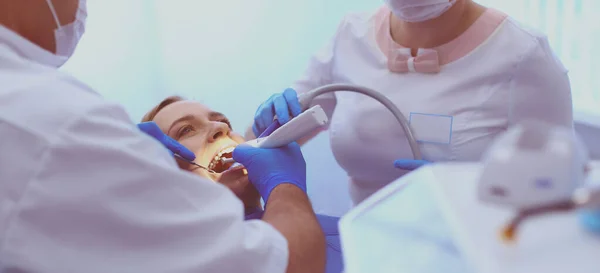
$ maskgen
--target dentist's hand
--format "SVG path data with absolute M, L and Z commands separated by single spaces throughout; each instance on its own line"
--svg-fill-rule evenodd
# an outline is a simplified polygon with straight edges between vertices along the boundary
M 172 155 L 177 154 L 187 160 L 193 161 L 195 158 L 195 154 L 184 146 L 178 142 L 162 132 L 162 131 L 154 121 L 139 123 L 138 126 L 139 129 L 148 135 L 156 139 L 167 148 Z
M 256 187 L 266 203 L 271 192 L 278 185 L 287 183 L 295 185 L 306 193 L 306 164 L 299 146 L 296 142 L 283 147 L 272 149 L 255 148 L 248 145 L 240 145 L 235 148 L 233 152 L 233 159 L 237 162 L 243 165 L 247 169 L 250 182 Z
M 423 160 L 416 160 L 404 159 L 401 159 L 394 161 L 394 167 L 400 169 L 410 171 L 414 170 L 423 166 L 431 163 L 431 162 Z
M 266 101 L 260 105 L 255 114 L 253 127 L 252 127 L 254 135 L 257 137 L 271 124 L 273 123 L 275 115 L 276 115 L 279 122 L 282 125 L 288 122 L 302 112 L 302 107 L 299 102 L 297 92 L 289 87 L 282 93 L 278 93 L 273 95 Z

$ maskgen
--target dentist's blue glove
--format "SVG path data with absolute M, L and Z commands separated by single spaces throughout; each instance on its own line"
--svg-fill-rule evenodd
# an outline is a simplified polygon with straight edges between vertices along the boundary
M 297 116 L 302 113 L 302 107 L 299 102 L 297 92 L 289 87 L 282 93 L 278 93 L 273 95 L 263 103 L 260 105 L 255 114 L 253 127 L 252 128 L 255 135 L 257 138 L 268 126 L 272 124 L 276 115 L 279 122 L 282 125 L 290 121 L 292 118 Z
M 294 142 L 286 146 L 280 148 L 268 149 L 256 148 L 243 144 L 236 147 L 233 152 L 233 159 L 237 162 L 241 164 L 247 169 L 250 182 L 254 185 L 266 203 L 271 192 L 275 187 L 283 183 L 287 183 L 295 185 L 306 192 L 306 165 L 302 153 L 298 144 Z
M 414 170 L 430 163 L 432 163 L 431 162 L 423 160 L 414 160 L 404 159 L 401 159 L 394 161 L 394 167 L 400 169 L 410 171 Z
M 166 147 L 172 155 L 176 154 L 182 157 L 187 160 L 191 161 L 195 160 L 195 154 L 184 146 L 178 142 L 162 132 L 162 131 L 155 122 L 149 121 L 151 122 L 145 122 L 138 124 L 138 128 L 145 133 L 156 139 Z

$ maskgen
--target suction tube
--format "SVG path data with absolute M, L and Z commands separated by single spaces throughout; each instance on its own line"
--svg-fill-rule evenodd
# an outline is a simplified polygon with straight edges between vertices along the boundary
M 403 129 L 410 146 L 413 156 L 415 160 L 422 160 L 422 155 L 417 142 L 412 132 L 408 121 L 395 105 L 395 104 L 382 94 L 369 88 L 357 85 L 343 84 L 332 84 L 320 87 L 303 94 L 299 95 L 299 100 L 303 111 L 307 110 L 314 98 L 324 94 L 329 93 L 344 91 L 359 93 L 370 97 L 376 100 L 385 106 L 389 110 L 390 110 Z

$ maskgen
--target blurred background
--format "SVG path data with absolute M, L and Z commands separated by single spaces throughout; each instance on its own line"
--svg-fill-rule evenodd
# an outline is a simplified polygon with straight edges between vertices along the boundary
M 382 0 L 226 0 L 89 0 L 88 4 L 89 18 L 86 32 L 75 55 L 62 69 L 78 77 L 109 99 L 125 105 L 133 121 L 137 122 L 151 108 L 167 96 L 180 95 L 206 103 L 214 109 L 225 113 L 231 119 L 234 129 L 241 132 L 250 124 L 257 106 L 274 92 L 280 92 L 291 84 L 303 71 L 310 56 L 328 41 L 344 14 L 350 12 L 374 10 L 383 4 Z M 555 51 L 570 71 L 578 131 L 595 156 L 600 155 L 600 53 L 594 52 L 600 48 L 600 0 L 477 0 L 477 2 L 503 11 L 524 23 L 546 33 Z M 337 165 L 330 151 L 327 134 L 322 134 L 303 148 L 308 166 L 309 194 L 318 213 L 340 216 L 350 208 L 350 204 L 345 173 Z

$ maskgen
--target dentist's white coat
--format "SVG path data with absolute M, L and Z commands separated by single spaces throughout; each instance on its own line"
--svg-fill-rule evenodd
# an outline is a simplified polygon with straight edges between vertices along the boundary
M 271 226 L 261 221 L 244 221 L 242 202 L 225 187 L 180 170 L 170 155 L 158 142 L 138 131 L 121 106 L 108 102 L 88 87 L 53 67 L 54 56 L 0 25 L 0 272 L 98 273 L 229 272 L 283 273 L 286 269 L 288 252 L 286 239 Z

